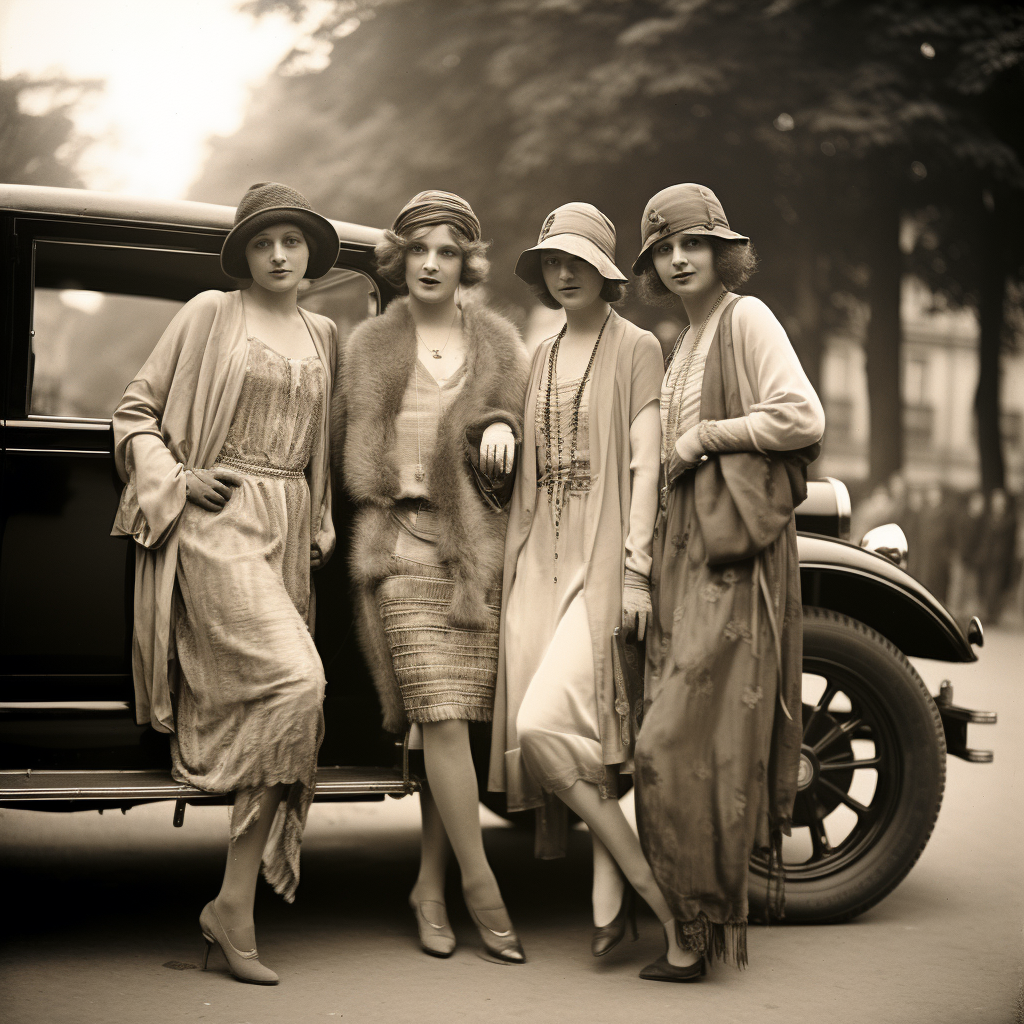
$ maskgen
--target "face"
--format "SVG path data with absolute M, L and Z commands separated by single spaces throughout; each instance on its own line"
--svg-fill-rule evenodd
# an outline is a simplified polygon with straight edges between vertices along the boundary
M 710 240 L 705 236 L 680 233 L 657 242 L 652 248 L 652 258 L 655 269 L 666 288 L 681 298 L 696 297 L 706 292 L 721 290 L 722 285 L 714 268 L 714 252 Z
M 405 279 L 410 295 L 419 300 L 431 304 L 449 300 L 454 294 L 459 284 L 462 271 L 463 257 L 462 250 L 449 226 L 443 224 L 421 229 L 415 233 L 406 254 Z
M 582 309 L 598 301 L 605 280 L 594 266 L 580 257 L 558 250 L 541 250 L 540 257 L 544 282 L 550 294 L 565 309 Z
M 272 225 L 253 236 L 246 245 L 245 253 L 254 283 L 272 292 L 281 293 L 297 287 L 306 273 L 309 257 L 309 249 L 301 229 L 297 225 L 285 222 Z

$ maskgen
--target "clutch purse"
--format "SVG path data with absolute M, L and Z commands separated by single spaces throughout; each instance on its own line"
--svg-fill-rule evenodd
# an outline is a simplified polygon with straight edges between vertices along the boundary
M 631 753 L 642 724 L 644 699 L 644 682 L 642 649 L 638 643 L 627 641 L 625 631 L 620 627 L 615 627 L 612 632 L 612 664 L 615 692 L 614 706 L 620 721 L 620 737 L 622 745 Z

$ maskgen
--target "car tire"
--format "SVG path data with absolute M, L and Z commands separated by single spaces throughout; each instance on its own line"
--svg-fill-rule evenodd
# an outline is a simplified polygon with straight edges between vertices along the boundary
M 904 655 L 887 639 L 857 620 L 824 608 L 804 607 L 804 648 L 805 702 L 809 676 L 825 680 L 824 692 L 813 707 L 804 702 L 804 741 L 799 792 L 794 813 L 794 836 L 803 827 L 812 853 L 807 861 L 788 861 L 784 844 L 785 921 L 801 923 L 835 923 L 849 920 L 878 903 L 904 879 L 925 848 L 940 810 L 945 780 L 945 743 L 940 714 L 925 684 Z M 755 856 L 751 863 L 749 896 L 752 921 L 763 917 L 766 899 L 767 863 Z M 852 830 L 832 845 L 826 821 L 841 803 L 855 813 Z M 876 773 L 870 800 L 851 795 L 852 779 L 863 771 Z M 870 740 L 872 754 L 855 753 L 855 742 Z M 865 766 L 846 770 L 845 764 Z

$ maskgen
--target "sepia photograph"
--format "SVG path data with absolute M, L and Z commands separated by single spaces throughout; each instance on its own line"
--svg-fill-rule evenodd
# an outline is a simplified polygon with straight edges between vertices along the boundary
M 1024 1024 L 1024 6 L 996 0 L 0 0 L 0 870 L 0 1019 L 6 1024 L 617 1024 L 687 1020 L 744 1024 Z

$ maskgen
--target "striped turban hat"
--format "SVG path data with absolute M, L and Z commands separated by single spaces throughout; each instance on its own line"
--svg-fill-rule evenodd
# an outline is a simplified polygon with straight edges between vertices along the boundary
M 399 236 L 406 237 L 417 229 L 443 224 L 448 224 L 458 228 L 470 241 L 479 241 L 481 237 L 481 224 L 468 202 L 455 194 L 439 190 L 427 190 L 417 194 L 401 209 L 391 229 Z

